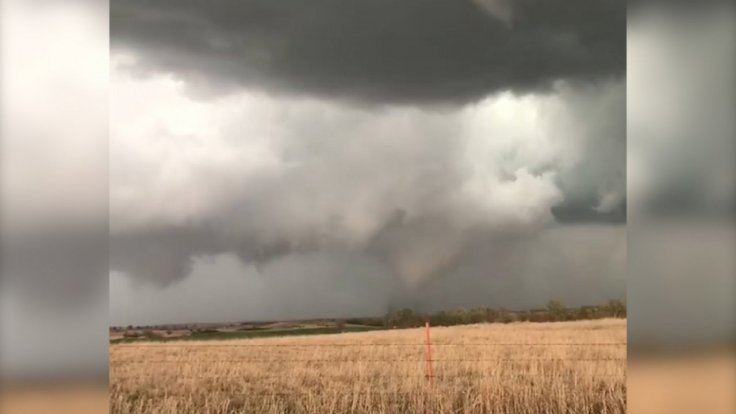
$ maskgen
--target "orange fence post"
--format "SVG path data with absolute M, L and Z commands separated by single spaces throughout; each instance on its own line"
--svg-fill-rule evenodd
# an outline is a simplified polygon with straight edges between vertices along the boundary
M 426 348 L 426 355 L 427 373 L 427 377 L 430 383 L 430 385 L 433 384 L 433 377 L 434 377 L 433 373 L 432 358 L 431 348 L 430 325 L 428 321 L 425 324 Z

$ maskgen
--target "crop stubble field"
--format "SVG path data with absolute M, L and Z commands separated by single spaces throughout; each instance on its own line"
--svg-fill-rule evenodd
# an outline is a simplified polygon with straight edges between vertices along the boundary
M 424 328 L 313 336 L 221 341 L 186 341 L 163 343 L 114 344 L 110 348 L 110 411 L 116 413 L 442 413 L 623 413 L 626 409 L 626 320 L 605 319 L 593 321 L 542 323 L 483 324 L 448 327 L 433 327 L 431 331 L 433 376 L 428 378 Z

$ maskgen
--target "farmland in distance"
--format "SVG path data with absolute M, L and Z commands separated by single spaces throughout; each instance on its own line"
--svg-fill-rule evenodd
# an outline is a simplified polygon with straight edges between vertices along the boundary
M 224 340 L 144 341 L 112 343 L 110 347 L 110 408 L 112 413 L 223 413 L 530 413 L 624 413 L 626 409 L 626 319 L 602 319 L 598 320 L 545 323 L 522 322 L 503 324 L 482 324 L 431 328 L 431 348 L 426 347 L 426 331 L 421 328 L 300 336 Z

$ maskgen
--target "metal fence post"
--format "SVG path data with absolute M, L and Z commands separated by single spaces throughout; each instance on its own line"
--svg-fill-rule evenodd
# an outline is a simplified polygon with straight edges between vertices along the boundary
M 428 320 L 425 324 L 426 349 L 426 357 L 427 375 L 430 385 L 432 385 L 434 376 L 433 374 L 432 357 L 431 345 L 430 326 Z

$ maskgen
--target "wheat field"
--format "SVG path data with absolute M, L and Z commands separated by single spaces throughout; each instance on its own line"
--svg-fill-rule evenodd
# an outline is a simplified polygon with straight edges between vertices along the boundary
M 427 353 L 424 328 L 330 335 L 221 341 L 118 344 L 110 346 L 110 409 L 112 413 L 175 414 L 202 413 L 308 413 L 313 414 L 348 413 L 624 413 L 626 409 L 626 321 L 618 318 L 594 321 L 542 323 L 485 324 L 431 328 L 432 377 L 428 376 Z

